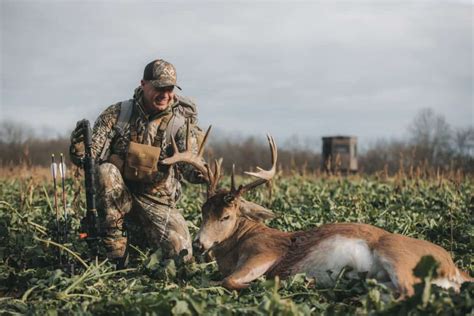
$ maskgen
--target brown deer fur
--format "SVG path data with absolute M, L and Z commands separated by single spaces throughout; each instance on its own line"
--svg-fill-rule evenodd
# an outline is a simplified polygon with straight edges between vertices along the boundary
M 338 223 L 328 224 L 306 231 L 284 232 L 268 227 L 259 221 L 259 214 L 262 208 L 251 210 L 245 200 L 228 192 L 219 192 L 205 203 L 202 210 L 203 222 L 196 238 L 204 249 L 211 250 L 216 259 L 220 271 L 225 277 L 222 282 L 223 286 L 230 289 L 241 289 L 247 287 L 249 282 L 263 275 L 272 277 L 277 275 L 284 278 L 297 273 L 306 273 L 317 278 L 324 274 L 326 267 L 341 270 L 336 258 L 331 258 L 337 251 L 338 244 L 346 242 L 352 250 L 353 240 L 364 251 L 359 255 L 367 257 L 361 261 L 373 262 L 367 266 L 368 277 L 373 277 L 389 285 L 403 295 L 413 295 L 413 286 L 418 280 L 414 276 L 412 271 L 423 255 L 431 255 L 439 262 L 438 275 L 439 286 L 459 288 L 462 282 L 472 280 L 469 276 L 458 270 L 448 252 L 442 248 L 429 242 L 391 233 L 371 225 L 355 223 Z M 329 266 L 325 265 L 322 271 L 316 272 L 318 263 L 329 261 Z M 364 267 L 357 269 L 357 263 L 360 258 L 355 258 L 350 262 L 354 262 L 355 272 L 363 272 Z M 262 216 L 268 218 L 268 209 Z M 224 227 L 227 221 L 231 222 L 229 227 Z M 343 249 L 344 253 L 351 252 Z M 332 267 L 331 262 L 335 263 Z
M 194 242 L 198 247 L 214 254 L 220 271 L 225 276 L 222 285 L 230 289 L 239 289 L 247 287 L 250 282 L 263 275 L 285 277 L 298 273 L 305 273 L 323 284 L 333 281 L 333 277 L 328 274 L 328 270 L 337 275 L 344 267 L 348 266 L 353 269 L 348 275 L 360 272 L 368 272 L 367 276 L 386 283 L 403 295 L 413 295 L 413 284 L 418 281 L 413 274 L 413 269 L 424 255 L 431 255 L 439 262 L 438 277 L 434 283 L 446 288 L 452 287 L 458 290 L 462 282 L 474 280 L 468 275 L 457 269 L 449 253 L 444 249 L 429 242 L 391 233 L 371 225 L 354 223 L 339 223 L 327 224 L 311 230 L 288 233 L 267 227 L 261 221 L 273 217 L 272 212 L 254 203 L 244 200 L 242 194 L 272 179 L 276 172 L 277 150 L 274 139 L 268 134 L 271 155 L 272 167 L 268 170 L 257 168 L 259 172 L 246 172 L 258 179 L 243 186 L 235 187 L 234 172 L 231 178 L 231 190 L 215 192 L 220 176 L 220 168 L 221 160 L 216 160 L 213 171 L 202 159 L 204 145 L 210 130 L 209 128 L 196 155 L 190 148 L 180 153 L 173 139 L 174 156 L 161 161 L 165 164 L 174 164 L 180 162 L 190 163 L 203 174 L 208 183 L 208 198 L 202 209 L 202 224 Z

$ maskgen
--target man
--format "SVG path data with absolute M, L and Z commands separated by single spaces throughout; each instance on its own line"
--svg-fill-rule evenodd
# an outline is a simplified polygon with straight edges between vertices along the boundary
M 127 254 L 127 238 L 124 232 L 124 216 L 132 211 L 138 220 L 144 236 L 153 248 L 164 248 L 164 254 L 170 257 L 178 254 L 183 250 L 187 250 L 186 261 L 192 257 L 191 238 L 184 218 L 176 208 L 176 203 L 181 193 L 180 181 L 183 177 L 194 184 L 203 182 L 200 174 L 189 165 L 179 164 L 173 167 L 162 165 L 158 162 L 173 154 L 171 143 L 173 136 L 181 152 L 185 149 L 187 130 L 189 126 L 190 145 L 193 151 L 197 152 L 198 140 L 202 133 L 196 124 L 196 112 L 195 105 L 187 99 L 175 94 L 174 88 L 182 89 L 176 84 L 176 72 L 173 65 L 163 60 L 159 59 L 151 62 L 145 67 L 143 78 L 139 87 L 135 89 L 133 99 L 117 103 L 107 108 L 96 121 L 92 133 L 92 154 L 98 163 L 97 205 L 99 221 L 108 258 L 120 265 L 126 264 Z M 71 136 L 70 157 L 74 164 L 80 164 L 80 160 L 84 155 L 83 133 L 79 123 Z

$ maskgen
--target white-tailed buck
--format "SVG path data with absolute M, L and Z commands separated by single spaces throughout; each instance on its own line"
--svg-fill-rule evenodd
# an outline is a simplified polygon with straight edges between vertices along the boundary
M 211 251 L 217 262 L 219 270 L 225 277 L 222 282 L 223 286 L 229 289 L 241 289 L 247 287 L 250 282 L 263 275 L 285 277 L 299 273 L 305 273 L 321 284 L 330 284 L 345 266 L 353 269 L 347 274 L 356 276 L 360 272 L 367 272 L 367 277 L 376 279 L 394 289 L 402 295 L 413 295 L 413 286 L 418 280 L 413 274 L 413 269 L 423 256 L 431 254 L 438 262 L 437 278 L 433 283 L 445 288 L 453 287 L 458 291 L 462 282 L 474 280 L 465 273 L 456 267 L 449 253 L 441 247 L 429 242 L 391 233 L 379 228 L 367 224 L 353 223 L 340 223 L 326 224 L 307 231 L 283 232 L 264 225 L 262 221 L 273 217 L 273 213 L 267 209 L 244 199 L 243 195 L 248 191 L 268 181 L 274 176 L 277 159 L 277 148 L 272 137 L 268 136 L 271 152 L 272 167 L 269 171 L 258 168 L 257 173 L 245 172 L 258 179 L 250 183 L 236 188 L 233 171 L 230 190 L 216 190 L 220 175 L 220 161 L 215 161 L 213 170 L 202 160 L 203 144 L 196 155 L 188 151 L 179 153 L 175 145 L 175 156 L 165 160 L 166 165 L 181 162 L 189 163 L 199 169 L 208 182 L 208 197 L 202 208 L 202 223 L 195 240 L 201 250 Z M 333 275 L 328 274 L 329 269 Z

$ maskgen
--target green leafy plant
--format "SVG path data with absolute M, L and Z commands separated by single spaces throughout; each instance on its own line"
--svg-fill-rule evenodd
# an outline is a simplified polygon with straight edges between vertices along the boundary
M 32 314 L 129 315 L 133 314 L 162 315 L 196 315 L 200 314 L 221 315 L 241 314 L 245 315 L 354 314 L 467 314 L 473 310 L 474 287 L 472 283 L 465 284 L 458 293 L 441 289 L 431 282 L 436 270 L 436 262 L 426 256 L 413 271 L 422 281 L 415 288 L 415 295 L 404 300 L 397 299 L 387 287 L 361 275 L 355 279 L 348 279 L 346 270 L 339 274 L 333 288 L 322 288 L 313 280 L 303 275 L 293 276 L 285 280 L 261 278 L 239 293 L 227 290 L 215 283 L 222 278 L 214 262 L 206 263 L 199 260 L 184 265 L 180 256 L 165 261 L 160 250 L 153 251 L 140 244 L 132 244 L 131 261 L 128 270 L 116 271 L 113 265 L 104 259 L 93 260 L 89 256 L 87 245 L 76 238 L 79 221 L 85 212 L 80 180 L 72 179 L 66 183 L 68 208 L 72 219 L 69 225 L 70 242 L 63 244 L 55 240 L 54 211 L 51 203 L 52 189 L 50 185 L 27 179 L 0 179 L 0 314 Z M 296 176 L 280 177 L 274 181 L 271 198 L 264 188 L 249 194 L 248 199 L 272 209 L 278 215 L 268 225 L 287 231 L 306 229 L 326 223 L 351 221 L 369 223 L 390 231 L 429 240 L 451 251 L 458 266 L 467 271 L 473 271 L 474 228 L 472 218 L 474 187 L 472 181 L 453 182 L 445 179 L 434 181 L 427 179 L 389 179 L 383 181 L 367 177 L 341 178 L 316 178 Z M 179 205 L 189 225 L 191 233 L 195 234 L 200 224 L 200 207 L 204 201 L 201 187 L 187 186 Z M 59 253 L 65 258 L 62 266 L 58 260 Z M 133 226 L 129 226 L 133 242 Z M 226 177 L 222 184 L 230 183 Z

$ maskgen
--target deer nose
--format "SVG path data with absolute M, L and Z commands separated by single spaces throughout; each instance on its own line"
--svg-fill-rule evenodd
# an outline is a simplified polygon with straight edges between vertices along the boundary
M 193 245 L 193 252 L 201 254 L 204 251 L 204 247 L 203 246 L 199 240 L 200 239 L 195 239 L 193 242 L 192 247 Z

